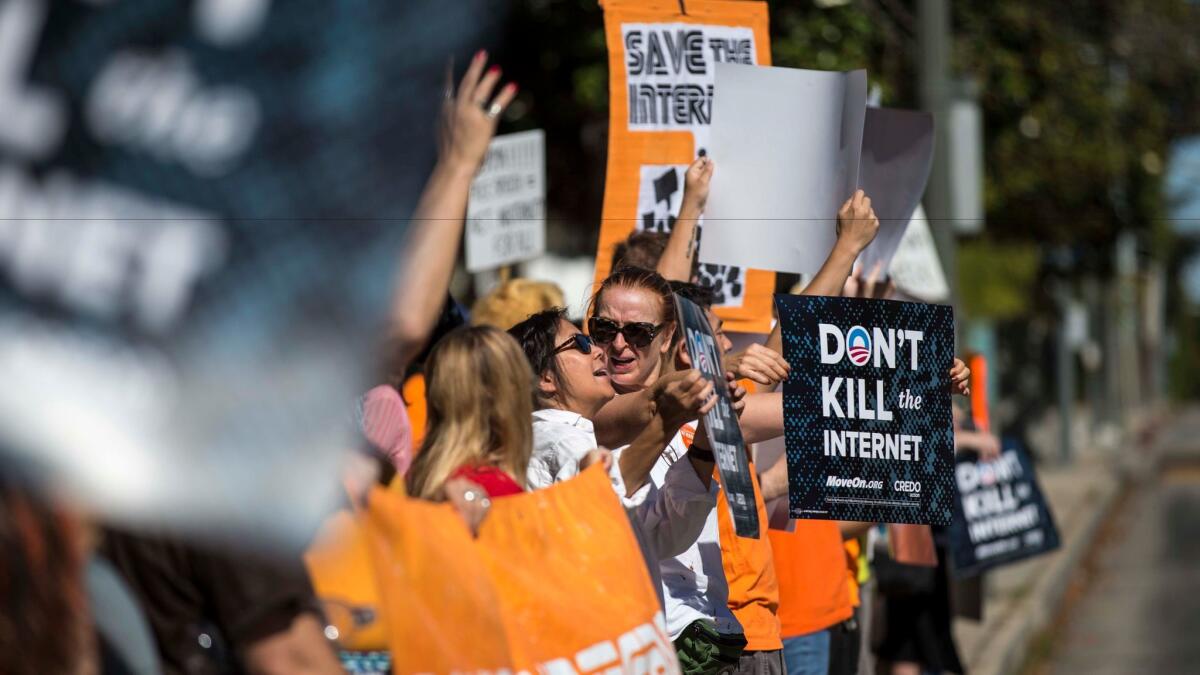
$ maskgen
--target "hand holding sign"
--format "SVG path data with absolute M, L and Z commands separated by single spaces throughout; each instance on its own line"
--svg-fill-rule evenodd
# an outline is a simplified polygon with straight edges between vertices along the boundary
M 871 206 L 871 199 L 863 190 L 859 189 L 849 198 L 843 204 L 838 213 L 836 229 L 837 233 L 837 245 L 845 248 L 856 256 L 860 253 L 871 243 L 879 229 L 879 221 Z
M 964 362 L 958 358 L 954 358 L 953 365 L 950 371 L 950 385 L 952 393 L 956 393 L 960 395 L 966 396 L 970 395 L 969 381 L 971 372 Z
M 667 373 L 660 378 L 655 385 L 656 390 L 652 397 L 655 402 L 658 414 L 668 428 L 677 429 L 710 411 L 715 404 L 714 385 L 703 377 L 697 368 Z
M 685 174 L 685 188 L 681 210 L 681 218 L 685 209 L 693 210 L 698 213 L 703 211 L 708 199 L 710 184 L 715 167 L 714 162 L 706 156 L 701 156 L 690 165 Z
M 740 379 L 744 378 L 767 387 L 773 387 L 787 378 L 791 367 L 779 353 L 760 344 L 753 343 L 743 351 L 727 354 L 724 361 L 724 367 Z

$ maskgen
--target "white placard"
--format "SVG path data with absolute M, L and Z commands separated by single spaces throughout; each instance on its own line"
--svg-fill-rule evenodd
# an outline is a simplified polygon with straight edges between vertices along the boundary
M 835 227 L 838 208 L 857 189 L 867 84 L 866 71 L 830 72 L 719 63 L 715 65 L 715 86 L 710 146 L 715 166 L 699 257 L 704 262 L 799 273 L 816 274 L 836 240 Z
M 877 236 L 858 258 L 861 268 L 868 273 L 877 263 L 886 272 L 925 190 L 933 160 L 933 118 L 929 113 L 905 110 L 868 108 L 865 119 L 859 185 L 871 199 L 873 209 L 880 222 Z
M 902 238 L 889 268 L 889 275 L 895 283 L 898 290 L 918 300 L 928 302 L 943 302 L 949 299 L 949 288 L 928 222 L 922 207 L 919 204 Z
M 533 130 L 495 137 L 491 143 L 484 164 L 472 183 L 467 217 L 466 240 L 466 264 L 468 272 L 478 272 L 539 257 L 545 250 L 545 147 L 543 130 Z

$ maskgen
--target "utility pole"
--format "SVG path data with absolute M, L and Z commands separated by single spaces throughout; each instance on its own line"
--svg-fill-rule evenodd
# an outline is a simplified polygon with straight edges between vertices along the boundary
M 957 243 L 955 228 L 951 210 L 951 175 L 949 169 L 949 110 L 951 97 L 949 72 L 950 56 L 950 8 L 947 0 L 918 0 L 917 9 L 919 54 L 918 75 L 922 108 L 934 115 L 935 142 L 933 163 L 924 203 L 930 225 L 950 289 L 950 303 L 958 305 Z

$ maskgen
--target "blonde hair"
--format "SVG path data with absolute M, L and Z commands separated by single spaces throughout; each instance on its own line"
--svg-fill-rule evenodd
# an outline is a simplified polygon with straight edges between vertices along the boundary
M 505 471 L 523 486 L 532 450 L 533 375 L 525 355 L 512 337 L 493 326 L 456 328 L 433 348 L 426 366 L 427 430 L 422 446 L 407 475 L 409 495 L 432 500 L 441 500 L 445 483 L 452 473 L 464 465 L 491 465 Z
M 565 304 L 562 290 L 555 283 L 521 278 L 517 278 L 503 283 L 476 301 L 472 308 L 470 320 L 471 325 L 490 325 L 506 330 L 536 313 Z

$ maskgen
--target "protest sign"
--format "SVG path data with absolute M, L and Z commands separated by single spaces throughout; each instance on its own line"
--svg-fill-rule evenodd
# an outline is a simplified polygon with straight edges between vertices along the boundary
M 867 84 L 866 71 L 831 72 L 720 63 L 716 64 L 716 93 L 713 101 L 711 154 L 716 162 L 706 214 L 706 227 L 699 254 L 702 262 L 747 266 L 812 275 L 819 270 L 836 241 L 836 219 L 839 208 L 858 188 Z
M 932 115 L 925 112 L 867 107 L 864 125 L 859 185 L 871 199 L 872 207 L 880 223 L 876 237 L 861 254 L 858 262 L 867 273 L 879 264 L 881 274 L 885 274 L 924 192 L 932 165 L 934 136 Z
M 492 269 L 537 257 L 545 251 L 545 153 L 544 134 L 540 129 L 495 137 L 491 143 L 484 163 L 472 183 L 468 208 L 465 249 L 467 271 L 472 273 Z
M 926 302 L 942 302 L 948 300 L 950 292 L 930 227 L 922 207 L 918 204 L 913 216 L 901 239 L 888 269 L 888 274 L 895 283 L 898 290 L 909 297 Z
M 718 400 L 717 405 L 704 416 L 705 427 L 712 448 L 727 504 L 733 517 L 735 530 L 740 537 L 759 538 L 759 520 L 747 453 L 738 418 L 733 408 L 729 390 L 722 366 L 722 355 L 705 312 L 688 299 L 675 295 L 679 329 L 684 331 L 684 341 L 693 367 L 713 384 Z
M 394 672 L 679 673 L 679 668 L 654 589 L 626 515 L 602 467 L 593 467 L 572 479 L 541 490 L 494 500 L 474 540 L 451 505 L 426 503 L 383 490 L 373 491 L 365 518 L 361 519 L 385 614 Z
M 610 117 L 607 174 L 595 274 L 597 284 L 609 274 L 613 249 L 635 231 L 669 232 L 680 209 L 686 167 L 708 148 L 716 63 L 728 61 L 753 64 L 770 64 L 770 47 L 766 3 L 757 1 L 689 0 L 684 14 L 677 0 L 603 0 L 610 83 Z M 716 291 L 715 307 L 730 332 L 769 333 L 775 273 L 733 266 L 701 264 L 698 273 L 703 283 Z
M 879 522 L 944 525 L 950 520 L 954 501 L 953 434 L 948 373 L 952 365 L 954 342 L 952 309 L 947 306 L 852 298 L 776 295 L 786 358 L 793 368 L 784 386 L 784 413 L 791 517 Z
M 487 38 L 499 17 L 484 1 L 375 3 L 344 7 L 326 0 L 261 3 L 96 3 L 27 0 L 0 4 L 0 60 L 8 74 L 0 119 L 0 336 L 0 445 L 5 462 L 21 463 L 57 482 L 84 507 L 105 517 L 198 526 L 216 522 L 237 542 L 305 541 L 338 492 L 339 448 L 349 447 L 348 409 L 361 391 L 389 297 L 404 227 L 435 159 L 435 130 L 449 54 L 465 56 Z
M 958 492 L 955 514 L 948 531 L 955 574 L 959 576 L 973 576 L 991 568 L 1014 562 L 1055 550 L 1059 545 L 1059 535 L 1047 502 L 1036 479 L 1033 463 L 1021 444 L 1014 439 L 1003 439 L 1001 456 L 994 461 L 984 462 L 971 455 L 960 456 L 955 469 Z

